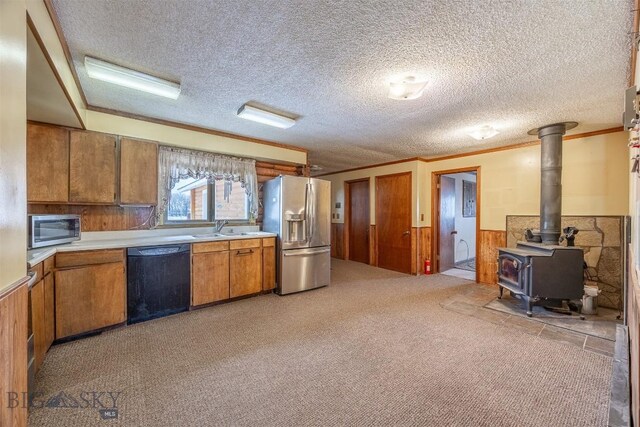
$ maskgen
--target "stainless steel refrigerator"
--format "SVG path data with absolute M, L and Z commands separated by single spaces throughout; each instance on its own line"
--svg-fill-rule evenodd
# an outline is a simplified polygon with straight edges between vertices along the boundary
M 330 266 L 331 182 L 314 178 L 290 176 L 280 176 L 264 183 L 263 192 L 263 206 L 264 210 L 263 231 L 277 233 L 277 293 L 282 295 L 316 288 L 328 285 L 330 281 Z

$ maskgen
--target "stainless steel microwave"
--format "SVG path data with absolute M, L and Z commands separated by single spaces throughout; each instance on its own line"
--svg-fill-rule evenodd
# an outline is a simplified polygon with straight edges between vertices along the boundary
M 28 215 L 29 236 L 28 247 L 32 249 L 72 242 L 80 239 L 81 235 L 81 220 L 79 215 Z

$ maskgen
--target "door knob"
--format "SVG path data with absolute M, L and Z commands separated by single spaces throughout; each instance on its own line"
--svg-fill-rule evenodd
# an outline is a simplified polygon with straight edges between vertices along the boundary
M 455 230 L 451 232 L 451 235 L 456 235 L 457 233 L 457 231 Z
M 410 233 L 410 231 L 405 231 L 404 233 L 403 231 L 403 236 L 411 234 Z

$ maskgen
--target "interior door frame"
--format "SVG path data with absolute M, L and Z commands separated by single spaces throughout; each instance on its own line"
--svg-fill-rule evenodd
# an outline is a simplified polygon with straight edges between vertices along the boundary
M 414 214 L 413 213 L 413 204 L 412 200 L 413 196 L 413 171 L 406 171 L 404 172 L 394 173 L 390 174 L 378 175 L 375 176 L 375 219 L 376 223 L 375 230 L 375 254 L 376 266 L 379 266 L 379 231 L 380 227 L 379 214 L 380 214 L 379 203 L 378 182 L 379 178 L 385 178 L 397 176 L 408 175 L 410 179 L 410 185 L 409 189 L 410 193 L 409 198 L 409 216 L 410 240 L 411 238 L 411 231 L 413 227 Z M 405 273 L 411 275 L 412 267 L 410 267 L 409 273 Z M 410 256 L 412 259 L 414 255 L 411 250 Z
M 344 181 L 344 211 L 343 248 L 344 260 L 350 260 L 350 239 L 349 239 L 351 224 L 350 218 L 351 210 L 350 206 L 351 200 L 350 184 L 361 182 L 367 182 L 369 191 L 369 214 L 368 235 L 370 232 L 371 222 L 371 211 L 370 207 L 371 199 L 371 181 L 370 177 L 361 178 L 352 180 Z M 371 250 L 369 241 L 370 237 L 369 235 L 367 237 L 369 247 L 368 252 Z M 369 252 L 369 263 L 370 265 L 371 255 Z
M 431 185 L 432 204 L 431 215 L 432 236 L 431 243 L 431 268 L 433 273 L 440 273 L 439 259 L 440 245 L 440 191 L 438 184 L 440 176 L 461 173 L 476 173 L 476 221 L 475 250 L 476 268 L 475 272 L 476 276 L 476 282 L 479 282 L 479 265 L 480 245 L 479 245 L 481 209 L 481 166 L 471 166 L 462 168 L 434 171 L 432 172 Z

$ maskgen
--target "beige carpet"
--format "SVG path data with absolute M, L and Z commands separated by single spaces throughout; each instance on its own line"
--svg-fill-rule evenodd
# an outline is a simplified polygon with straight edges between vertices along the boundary
M 611 358 L 446 310 L 438 302 L 461 290 L 461 286 L 479 286 L 454 277 L 435 275 L 427 277 L 407 276 L 359 264 L 333 260 L 332 286 L 286 297 L 267 295 L 123 328 L 102 335 L 53 347 L 37 377 L 37 388 L 48 398 L 64 391 L 63 406 L 85 405 L 92 401 L 97 408 L 56 407 L 32 409 L 30 426 L 199 426 L 220 425 L 287 426 L 398 425 L 439 426 L 606 426 L 611 366 Z M 117 400 L 118 420 L 103 421 L 97 407 L 112 405 L 108 395 L 98 395 L 98 404 L 88 392 L 122 392 Z

